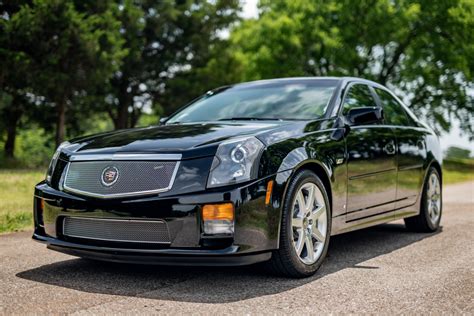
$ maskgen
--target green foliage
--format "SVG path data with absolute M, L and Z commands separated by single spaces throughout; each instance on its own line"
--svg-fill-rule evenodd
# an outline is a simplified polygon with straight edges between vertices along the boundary
M 471 151 L 468 149 L 466 149 L 454 146 L 450 146 L 446 151 L 446 158 L 465 159 L 466 159 L 470 158 Z
M 4 85 L 17 93 L 19 88 L 27 88 L 36 98 L 37 102 L 50 111 L 54 108 L 56 112 L 56 144 L 64 139 L 66 111 L 75 105 L 76 100 L 88 95 L 105 82 L 117 68 L 126 51 L 122 49 L 122 40 L 118 30 L 120 25 L 114 15 L 115 6 L 110 1 L 97 6 L 77 5 L 73 1 L 51 0 L 35 0 L 30 4 L 24 5 L 7 19 L 2 21 L 3 36 L 1 40 L 5 48 L 0 53 L 5 57 L 2 64 Z M 20 75 L 10 77 L 17 69 L 21 70 Z
M 54 140 L 41 129 L 30 129 L 26 130 L 22 130 L 18 137 L 18 144 L 16 157 L 22 161 L 25 167 L 34 168 L 47 166 L 55 149 Z
M 474 181 L 474 159 L 447 158 L 443 162 L 443 180 L 444 184 L 448 184 L 460 182 L 470 181 Z
M 145 113 L 141 115 L 139 120 L 137 124 L 137 126 L 143 127 L 150 126 L 158 125 L 159 123 L 159 116 L 158 116 L 154 114 L 149 114 Z
M 474 106 L 473 95 L 468 92 L 473 88 L 474 62 L 473 58 L 474 40 L 474 0 L 462 0 L 433 1 L 429 0 L 403 1 L 380 0 L 376 1 L 323 1 L 289 0 L 279 1 L 261 0 L 260 5 L 260 19 L 245 21 L 231 33 L 231 43 L 229 49 L 232 53 L 234 61 L 240 63 L 243 73 L 234 73 L 235 81 L 290 76 L 360 76 L 384 84 L 398 92 L 416 113 L 421 115 L 439 131 L 450 129 L 450 118 L 457 118 L 461 123 L 461 129 L 474 139 Z
M 60 0 L 32 0 L 28 1 L 0 1 L 0 142 L 5 145 L 7 155 L 17 153 L 22 161 L 28 149 L 14 148 L 34 136 L 23 132 L 17 133 L 15 128 L 37 130 L 50 143 L 56 129 L 56 140 L 117 128 L 156 124 L 158 117 L 168 114 L 211 88 L 242 81 L 289 76 L 357 76 L 372 79 L 394 89 L 416 113 L 439 131 L 449 131 L 453 117 L 459 121 L 464 132 L 473 139 L 474 123 L 473 79 L 474 70 L 474 0 L 418 0 L 402 1 L 380 0 L 369 1 L 333 0 L 261 0 L 259 4 L 260 18 L 241 21 L 238 15 L 241 4 L 238 0 L 122 1 Z M 42 153 L 34 148 L 31 154 L 39 157 L 52 148 L 48 148 Z M 224 31 L 230 31 L 230 38 L 223 38 Z M 8 164 L 19 163 L 9 159 Z M 20 139 L 14 143 L 16 133 Z
M 445 158 L 443 161 L 444 169 L 452 171 L 465 172 L 470 173 L 474 172 L 474 159 L 470 158 L 467 159 L 463 158 Z
M 108 86 L 103 91 L 106 96 L 107 110 L 114 122 L 115 128 L 135 127 L 143 110 L 147 105 L 153 104 L 173 109 L 176 105 L 176 100 L 169 96 L 183 96 L 189 100 L 195 92 L 185 89 L 191 85 L 199 85 L 199 82 L 189 82 L 185 87 L 173 82 L 183 82 L 179 76 L 183 73 L 188 74 L 190 70 L 206 64 L 210 57 L 209 51 L 210 47 L 221 40 L 217 35 L 219 30 L 226 27 L 237 19 L 237 13 L 239 9 L 239 0 L 197 1 L 185 0 L 183 1 L 124 1 L 119 11 L 118 18 L 121 23 L 122 36 L 125 40 L 125 47 L 128 51 L 128 55 L 124 58 L 120 71 L 115 73 Z
M 46 168 L 48 165 L 55 148 L 54 141 L 51 135 L 47 133 L 44 129 L 38 128 L 31 128 L 20 131 L 16 139 L 15 158 L 13 159 L 4 158 L 3 155 L 0 159 L 0 166 L 4 168 L 8 167 L 11 168 Z M 0 144 L 2 144 L 1 140 Z

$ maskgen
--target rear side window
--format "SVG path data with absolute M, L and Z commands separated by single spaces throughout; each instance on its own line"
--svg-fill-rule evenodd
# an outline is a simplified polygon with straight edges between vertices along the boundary
M 343 106 L 343 115 L 346 115 L 350 109 L 354 108 L 369 107 L 376 107 L 377 105 L 368 86 L 363 84 L 356 84 L 351 86 L 345 98 Z
M 410 126 L 414 126 L 415 124 L 405 111 L 402 106 L 391 94 L 384 90 L 375 87 L 375 90 L 380 99 L 384 113 L 384 120 L 387 125 Z

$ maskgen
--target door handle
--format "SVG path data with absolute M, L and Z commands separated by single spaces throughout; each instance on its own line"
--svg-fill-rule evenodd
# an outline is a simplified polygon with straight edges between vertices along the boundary
M 394 141 L 392 140 L 385 145 L 383 149 L 386 154 L 389 155 L 394 155 L 396 153 L 396 149 Z

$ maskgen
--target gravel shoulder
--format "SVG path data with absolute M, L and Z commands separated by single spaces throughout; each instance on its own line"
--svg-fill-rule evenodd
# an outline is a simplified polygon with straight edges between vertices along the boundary
M 473 314 L 474 308 L 474 181 L 448 186 L 444 190 L 444 203 L 442 229 L 435 234 L 419 234 L 406 231 L 401 221 L 333 237 L 330 245 L 329 256 L 317 274 L 312 278 L 300 280 L 277 278 L 266 275 L 254 267 L 234 268 L 215 268 L 140 266 L 91 262 L 47 250 L 45 246 L 32 241 L 30 232 L 0 235 L 0 314 L 130 314 L 145 313 L 178 314 L 191 313 L 195 314 L 224 313 L 240 314 L 335 313 L 399 313 L 404 314 L 427 313 Z

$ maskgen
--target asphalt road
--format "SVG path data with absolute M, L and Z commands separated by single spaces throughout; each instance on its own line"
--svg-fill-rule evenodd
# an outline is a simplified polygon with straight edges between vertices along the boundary
M 406 232 L 401 221 L 334 237 L 329 250 L 329 256 L 317 274 L 312 278 L 301 280 L 277 278 L 265 274 L 253 267 L 239 268 L 188 268 L 124 265 L 108 263 L 96 263 L 56 253 L 30 239 L 30 232 L 0 236 L 0 314 L 56 314 L 73 313 L 80 314 L 143 313 L 182 314 L 212 314 L 232 313 L 236 314 L 339 313 L 401 313 L 405 314 L 426 313 L 474 314 L 474 182 L 444 188 L 444 211 L 441 231 L 433 234 L 419 234 Z

